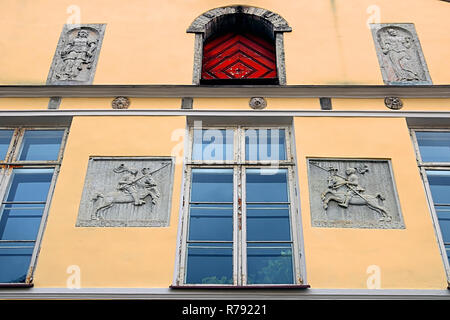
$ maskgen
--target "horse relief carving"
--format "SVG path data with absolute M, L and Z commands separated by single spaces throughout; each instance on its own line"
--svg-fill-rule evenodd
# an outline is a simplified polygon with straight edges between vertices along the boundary
M 146 199 L 150 197 L 151 204 L 155 205 L 160 195 L 158 187 L 152 175 L 169 164 L 166 164 L 162 167 L 153 171 L 148 168 L 143 168 L 140 172 L 135 169 L 126 167 L 123 163 L 121 165 L 113 170 L 113 173 L 122 174 L 115 190 L 105 193 L 96 192 L 92 198 L 96 205 L 93 210 L 92 219 L 104 219 L 104 212 L 109 208 L 117 204 L 132 203 L 136 206 L 141 206 L 146 204 Z
M 173 163 L 172 158 L 137 157 L 133 158 L 109 157 L 91 157 L 86 178 L 77 221 L 77 226 L 81 227 L 92 226 L 110 226 L 114 227 L 127 226 L 167 226 L 170 210 L 170 202 L 173 179 Z
M 379 161 L 370 162 L 354 161 L 310 160 L 310 171 L 311 207 L 313 219 L 313 225 L 318 226 L 336 227 L 387 228 L 401 228 L 403 224 L 396 201 L 395 188 L 391 182 L 390 171 L 387 162 Z

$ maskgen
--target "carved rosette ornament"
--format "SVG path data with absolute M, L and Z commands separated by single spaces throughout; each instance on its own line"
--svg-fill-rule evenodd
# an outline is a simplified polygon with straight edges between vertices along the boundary
M 91 157 L 89 163 L 76 226 L 81 227 L 156 227 L 167 226 L 169 222 L 172 187 L 173 183 L 173 158 L 166 157 Z
M 386 160 L 375 160 L 309 159 L 309 181 L 312 227 L 358 228 L 389 229 L 400 229 L 405 228 L 393 179 L 390 162 Z
M 266 100 L 262 97 L 252 97 L 249 102 L 249 106 L 253 109 L 257 110 L 261 110 L 265 108 L 266 108 L 267 104 Z
M 401 99 L 397 97 L 386 97 L 384 100 L 385 105 L 390 109 L 394 110 L 398 110 L 402 108 L 403 107 L 403 103 Z
M 112 108 L 115 109 L 128 109 L 130 105 L 130 101 L 129 98 L 122 96 L 121 96 L 113 99 L 112 104 Z
M 57 47 L 50 70 L 47 80 L 47 84 L 91 84 L 93 80 L 105 29 L 105 24 L 96 24 L 74 25 L 66 24 L 63 29 Z

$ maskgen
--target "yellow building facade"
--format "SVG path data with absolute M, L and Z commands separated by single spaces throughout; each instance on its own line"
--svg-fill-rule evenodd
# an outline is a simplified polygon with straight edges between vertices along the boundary
M 62 1 L 40 0 L 29 2 L 6 0 L 0 6 L 5 15 L 2 20 L 0 94 L 0 131 L 4 132 L 5 157 L 2 166 L 2 202 L 0 251 L 1 297 L 6 298 L 190 298 L 343 298 L 406 297 L 449 298 L 448 285 L 450 278 L 446 196 L 450 123 L 449 22 L 450 2 L 434 0 L 358 1 L 340 0 L 296 1 L 150 1 Z M 263 35 L 273 42 L 275 77 L 264 82 L 248 77 L 210 80 L 205 77 L 207 46 L 226 32 Z M 145 186 L 150 194 L 137 200 L 138 180 L 150 176 L 156 181 Z M 231 140 L 220 144 L 210 159 L 205 155 L 208 145 L 229 132 Z M 262 148 L 274 146 L 278 140 L 284 152 L 280 158 L 262 155 Z M 152 214 L 168 215 L 160 225 L 143 213 L 153 204 Z M 26 277 L 14 278 L 9 269 L 26 265 Z M 288 280 L 276 275 L 284 272 L 277 262 L 288 261 Z M 38 201 L 33 196 L 45 181 L 46 194 Z M 116 196 L 102 208 L 94 207 L 114 191 Z M 44 154 L 56 145 L 60 153 L 51 159 Z M 205 268 L 203 282 L 197 280 L 196 266 Z M 214 266 L 229 264 L 229 271 L 215 273 Z M 286 200 L 269 200 L 283 188 Z M 33 205 L 42 207 L 40 213 L 23 213 Z M 278 134 L 263 143 L 267 128 Z M 16 265 L 9 254 L 28 257 Z M 51 169 L 51 181 L 36 176 Z M 32 250 L 27 253 L 16 253 L 26 242 Z M 135 180 L 117 182 L 127 171 Z M 259 153 L 254 162 L 248 156 L 253 147 Z M 90 187 L 100 189 L 102 196 L 93 196 Z M 59 141 L 47 133 L 60 130 Z M 254 286 L 252 291 L 227 290 Z M 129 202 L 117 200 L 127 194 Z M 198 144 L 203 157 L 197 158 Z M 143 167 L 155 171 L 148 175 Z

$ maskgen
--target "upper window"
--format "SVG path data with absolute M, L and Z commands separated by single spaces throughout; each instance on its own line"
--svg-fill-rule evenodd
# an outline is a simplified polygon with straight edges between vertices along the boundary
M 444 264 L 446 268 L 448 280 L 450 277 L 450 202 L 450 131 L 436 130 L 414 130 L 413 135 L 418 151 L 417 157 L 422 176 L 424 179 L 432 213 L 432 217 L 436 228 L 436 232 L 441 251 L 444 258 Z
M 14 128 L 10 129 L 0 129 L 0 150 L 1 182 L 0 187 L 2 200 L 0 212 L 0 283 L 31 283 L 33 266 L 35 261 L 49 201 L 49 196 L 53 186 L 57 169 L 61 159 L 61 151 L 66 131 L 65 129 L 37 129 Z
M 245 6 L 230 6 L 210 10 L 195 19 L 187 31 L 196 34 L 195 43 L 194 71 L 193 84 L 286 84 L 286 79 L 284 59 L 284 42 L 283 33 L 291 31 L 289 25 L 281 16 L 265 9 Z
M 187 161 L 187 177 L 183 221 L 182 250 L 178 283 L 186 285 L 301 285 L 298 224 L 296 217 L 297 209 L 295 198 L 294 167 L 290 146 L 289 127 L 256 128 L 246 127 L 228 127 L 226 128 L 192 128 L 190 131 L 192 143 Z

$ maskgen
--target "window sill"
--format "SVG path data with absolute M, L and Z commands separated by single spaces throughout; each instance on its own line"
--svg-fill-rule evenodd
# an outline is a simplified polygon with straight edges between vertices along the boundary
M 3 288 L 31 288 L 35 285 L 32 283 L 0 283 L 0 289 Z
M 300 285 L 247 285 L 243 286 L 227 285 L 222 285 L 224 286 L 218 285 L 172 285 L 168 287 L 171 289 L 198 289 L 200 290 L 205 289 L 209 289 L 240 290 L 250 290 L 254 289 L 258 290 L 263 289 L 271 290 L 278 289 L 307 289 L 311 286 L 307 284 L 302 284 Z

